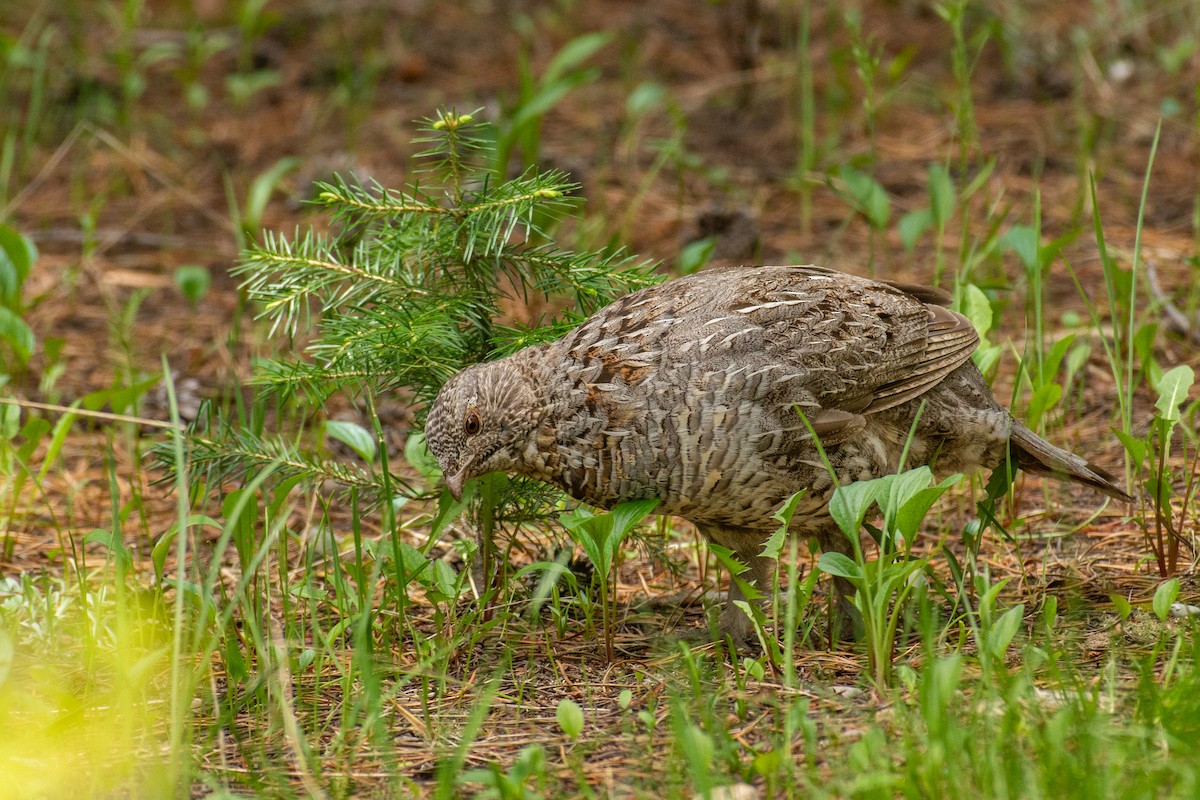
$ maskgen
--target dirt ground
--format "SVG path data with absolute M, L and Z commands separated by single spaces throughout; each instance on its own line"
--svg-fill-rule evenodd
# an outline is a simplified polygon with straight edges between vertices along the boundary
M 187 399 L 211 394 L 234 374 L 248 378 L 254 355 L 279 350 L 240 308 L 236 282 L 227 272 L 239 257 L 233 201 L 243 208 L 254 179 L 288 156 L 300 160 L 265 207 L 261 226 L 278 232 L 321 222 L 302 204 L 312 180 L 341 170 L 397 187 L 412 179 L 414 120 L 445 106 L 497 119 L 515 104 L 522 51 L 537 76 L 566 42 L 585 31 L 613 30 L 615 39 L 592 60 L 600 74 L 567 94 L 544 118 L 539 163 L 570 172 L 603 235 L 621 234 L 632 251 L 672 268 L 683 245 L 703 236 L 716 237 L 715 262 L 807 262 L 916 282 L 932 281 L 933 243 L 928 234 L 907 254 L 893 225 L 876 236 L 836 189 L 833 169 L 874 156 L 874 173 L 891 198 L 893 219 L 929 204 L 926 176 L 931 163 L 949 163 L 964 184 L 992 165 L 964 226 L 956 218 L 941 244 L 950 273 L 962 259 L 964 238 L 981 237 L 998 221 L 1029 224 L 1038 205 L 1045 240 L 1082 230 L 1063 251 L 1087 292 L 1099 300 L 1104 288 L 1085 175 L 1094 173 L 1105 237 L 1123 259 L 1133 253 L 1142 183 L 1157 125 L 1162 124 L 1140 242 L 1166 293 L 1194 314 L 1200 153 L 1196 90 L 1200 56 L 1193 54 L 1171 73 L 1154 59 L 1171 32 L 1165 16 L 1105 24 L 1092 1 L 1038 4 L 1036 21 L 999 29 L 979 54 L 970 83 L 976 142 L 955 138 L 951 28 L 924 2 L 861 3 L 862 36 L 898 74 L 881 78 L 875 115 L 867 116 L 850 48 L 851 36 L 832 4 L 813 4 L 809 58 L 817 101 L 818 158 L 810 174 L 798 170 L 801 109 L 796 51 L 797 5 L 769 0 L 581 0 L 577 2 L 305 2 L 269 4 L 261 30 L 243 50 L 231 46 L 202 61 L 193 78 L 210 96 L 201 109 L 188 106 L 179 59 L 146 66 L 144 92 L 123 115 L 104 111 L 120 99 L 121 70 L 111 54 L 126 34 L 88 3 L 55 7 L 19 0 L 1 17 L 14 37 L 35 12 L 57 20 L 65 59 L 47 80 L 45 129 L 25 156 L 23 179 L 1 209 L 15 227 L 33 237 L 41 254 L 26 290 L 33 307 L 26 317 L 42 342 L 60 337 L 62 374 L 48 387 L 44 350 L 7 391 L 27 399 L 61 403 L 156 372 L 164 352 Z M 1053 576 L 1103 597 L 1113 590 L 1145 601 L 1155 584 L 1140 530 L 1113 508 L 1072 539 L 1042 538 L 995 550 L 995 570 Z M 87 531 L 108 521 L 105 435 L 80 424 L 65 448 L 64 470 L 10 530 L 16 546 L 1 572 L 60 565 L 67 549 L 56 530 Z M 1121 448 L 1108 429 L 1116 391 L 1098 345 L 1087 369 L 1086 390 L 1073 402 L 1053 438 L 1099 462 L 1120 468 Z M 183 46 L 187 26 L 238 35 L 231 9 L 217 0 L 185 4 L 152 0 L 129 35 L 136 53 L 165 42 Z M 1021 268 L 1011 252 L 987 261 L 997 286 L 1013 289 L 1000 336 L 1025 337 Z M 1094 497 L 1055 490 L 1052 506 L 1029 516 L 1060 532 L 1089 519 Z M 1047 277 L 1047 318 L 1056 336 L 1068 311 L 1086 312 L 1068 273 L 1057 265 Z M 139 493 L 163 520 L 131 535 L 141 552 L 174 518 L 173 498 L 122 478 L 123 498 Z M 214 285 L 194 309 L 174 286 L 175 269 L 192 263 L 209 267 Z M 278 78 L 240 104 L 229 93 L 227 76 L 246 67 Z M 1198 363 L 1196 346 L 1183 336 L 1165 336 L 1156 355 L 1163 364 Z M 666 99 L 642 116 L 627 113 L 627 97 L 645 83 L 661 84 Z M 112 442 L 121 476 L 139 475 L 134 448 L 120 438 Z M 659 164 L 656 144 L 681 130 L 684 155 Z M 161 393 L 150 393 L 139 414 L 165 419 Z M 1047 505 L 1039 484 L 1022 488 L 1033 509 Z M 976 30 L 993 17 L 980 5 L 968 17 Z M 1146 420 L 1152 399 L 1143 391 L 1138 414 Z M 812 191 L 807 220 L 801 198 L 804 185 Z M 1081 26 L 1095 39 L 1079 45 Z

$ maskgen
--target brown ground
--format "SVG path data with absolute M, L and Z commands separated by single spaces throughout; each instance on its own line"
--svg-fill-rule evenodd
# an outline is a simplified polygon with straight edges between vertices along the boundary
M 241 204 L 253 179 L 287 155 L 301 160 L 264 213 L 263 227 L 286 232 L 313 220 L 298 204 L 312 178 L 347 169 L 395 187 L 409 179 L 415 119 L 442 105 L 494 117 L 516 97 L 519 15 L 538 31 L 528 51 L 536 74 L 570 38 L 590 30 L 615 30 L 616 38 L 596 59 L 602 77 L 571 92 L 543 121 L 542 163 L 571 171 L 604 235 L 621 231 L 633 252 L 673 264 L 683 243 L 716 232 L 720 261 L 813 262 L 857 272 L 929 282 L 934 258 L 929 234 L 908 257 L 895 232 L 895 219 L 928 203 L 926 175 L 930 162 L 959 163 L 960 143 L 954 139 L 950 28 L 923 3 L 870 1 L 863 5 L 863 29 L 888 61 L 912 55 L 899 81 L 883 87 L 874 132 L 875 174 L 891 195 L 893 225 L 872 245 L 869 227 L 831 187 L 830 168 L 870 155 L 871 144 L 845 28 L 823 6 L 813 11 L 811 49 L 822 151 L 815 174 L 797 177 L 798 95 L 794 57 L 795 8 L 784 1 L 586 0 L 579 2 L 324 2 L 270 3 L 270 24 L 247 54 L 253 68 L 279 70 L 281 81 L 237 107 L 223 89 L 225 75 L 237 69 L 236 46 L 207 59 L 199 75 L 212 100 L 198 113 L 183 103 L 178 60 L 148 67 L 148 84 L 128 121 L 77 122 L 83 109 L 118 95 L 119 76 L 110 57 L 119 36 L 98 2 L 40 8 L 58 27 L 63 46 L 46 93 L 46 130 L 32 150 L 0 216 L 35 239 L 42 254 L 26 291 L 35 304 L 27 317 L 41 341 L 61 336 L 65 371 L 51 389 L 39 388 L 44 355 L 7 391 L 22 398 L 63 402 L 157 370 L 163 352 L 191 395 L 209 393 L 234 373 L 247 377 L 253 355 L 276 350 L 244 315 L 238 346 L 228 344 L 237 306 L 236 283 L 226 272 L 239 258 L 226 183 Z M 1094 171 L 1107 243 L 1129 266 L 1145 164 L 1165 100 L 1181 109 L 1164 120 L 1145 212 L 1143 252 L 1184 307 L 1196 277 L 1200 129 L 1196 126 L 1200 55 L 1194 53 L 1172 74 L 1156 61 L 1161 47 L 1175 41 L 1171 11 L 1105 22 L 1089 0 L 1037 5 L 1037 16 L 984 48 L 971 82 L 978 142 L 968 143 L 964 183 L 994 158 L 994 171 L 970 207 L 969 236 L 982 238 L 997 218 L 1028 224 L 1038 191 L 1046 240 L 1082 228 L 1065 254 L 1096 301 L 1104 291 L 1084 174 Z M 1156 584 L 1139 528 L 1115 507 L 1088 523 L 1097 497 L 1024 482 L 1021 511 L 1040 534 L 1087 524 L 1079 535 L 991 543 L 988 558 L 996 575 L 1077 586 L 1097 600 L 1116 590 L 1144 602 Z M 61 534 L 109 524 L 105 436 L 80 423 L 40 496 L 9 526 L 14 548 L 0 574 L 64 563 Z M 1109 429 L 1116 392 L 1097 340 L 1082 393 L 1051 438 L 1118 470 L 1122 454 Z M 674 131 L 666 110 L 632 121 L 624 112 L 626 96 L 645 80 L 663 84 L 685 123 L 686 163 L 669 163 L 655 174 L 653 142 Z M 130 439 L 112 440 L 124 499 L 143 492 L 152 520 L 126 537 L 143 549 L 174 520 L 174 499 L 141 483 Z M 132 36 L 139 53 L 158 42 L 181 42 L 188 20 L 175 2 L 152 0 Z M 1004 334 L 1023 339 L 1020 264 L 1010 255 L 991 257 L 984 271 L 1017 290 L 1002 319 Z M 1049 275 L 1047 323 L 1057 337 L 1063 310 L 1084 308 L 1060 261 Z M 186 263 L 207 265 L 214 288 L 198 308 L 190 309 L 172 282 L 173 271 Z M 236 34 L 224 2 L 196 1 L 195 24 Z M 1159 362 L 1200 364 L 1194 344 L 1160 336 Z M 0 15 L 4 30 L 17 36 L 38 2 L 13 0 Z M 948 273 L 959 267 L 962 229 L 956 220 L 943 242 Z M 624 577 L 623 596 L 646 595 L 635 567 Z M 116 321 L 139 292 L 146 293 L 127 331 Z M 798 182 L 812 185 L 811 219 L 803 221 Z M 167 411 L 153 393 L 140 413 L 164 419 Z M 757 35 L 746 32 L 748 8 L 761 17 Z M 1088 49 L 1072 44 L 1078 26 L 1089 32 Z M 1142 393 L 1142 419 L 1152 399 Z

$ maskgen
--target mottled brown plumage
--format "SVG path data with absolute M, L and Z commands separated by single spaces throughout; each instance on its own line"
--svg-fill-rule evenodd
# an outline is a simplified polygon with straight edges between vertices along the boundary
M 762 586 L 772 565 L 759 551 L 777 524 L 772 515 L 789 495 L 806 489 L 790 526 L 795 533 L 816 538 L 824 549 L 848 552 L 848 543 L 825 510 L 834 484 L 797 409 L 813 424 L 840 484 L 893 473 L 922 403 L 906 465 L 929 464 L 941 474 L 1000 464 L 1009 446 L 1017 464 L 1030 471 L 1070 478 L 1127 500 L 1110 475 L 1036 437 L 998 405 L 970 358 L 979 338 L 967 319 L 943 306 L 949 298 L 940 290 L 871 280 L 813 266 L 775 266 L 709 270 L 624 296 L 558 341 L 465 370 L 446 383 L 428 415 L 427 440 L 456 496 L 468 478 L 500 469 L 553 483 L 575 498 L 604 508 L 632 499 L 660 498 L 659 512 L 690 519 L 707 538 L 735 550 Z M 722 615 L 723 629 L 739 638 L 748 634 L 748 620 L 731 604 Z

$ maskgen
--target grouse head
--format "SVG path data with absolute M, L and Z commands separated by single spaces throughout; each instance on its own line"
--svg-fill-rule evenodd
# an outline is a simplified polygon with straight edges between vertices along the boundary
M 461 498 L 462 488 L 468 479 L 499 470 L 510 470 L 518 464 L 536 426 L 536 395 L 531 381 L 510 363 L 502 361 L 473 366 L 457 374 L 442 387 L 428 414 L 425 431 L 427 445 L 438 461 L 451 494 L 457 500 Z

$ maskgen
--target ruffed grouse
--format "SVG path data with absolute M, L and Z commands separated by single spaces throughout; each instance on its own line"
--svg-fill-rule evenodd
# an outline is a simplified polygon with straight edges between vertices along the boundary
M 748 575 L 764 587 L 773 564 L 759 553 L 778 523 L 771 516 L 792 493 L 806 489 L 790 525 L 793 533 L 816 538 L 822 549 L 849 552 L 849 543 L 826 512 L 834 484 L 797 409 L 808 417 L 841 484 L 894 473 L 919 407 L 924 403 L 907 456 L 907 466 L 930 464 L 938 474 L 998 465 L 1009 450 L 1014 463 L 1028 472 L 1072 479 L 1123 500 L 1129 499 L 1108 473 L 1040 439 L 999 406 L 970 357 L 980 339 L 968 319 L 944 307 L 949 298 L 942 290 L 863 278 L 814 266 L 765 266 L 712 269 L 627 295 L 602 310 L 560 340 L 462 371 L 445 384 L 428 415 L 426 437 L 456 498 L 467 479 L 494 471 L 517 473 L 552 483 L 576 499 L 604 508 L 632 499 L 660 498 L 659 512 L 689 519 L 710 540 L 731 548 L 751 569 Z M 730 602 L 720 616 L 723 630 L 738 639 L 749 635 L 749 620 Z M 838 588 L 840 613 L 852 614 L 845 584 Z

